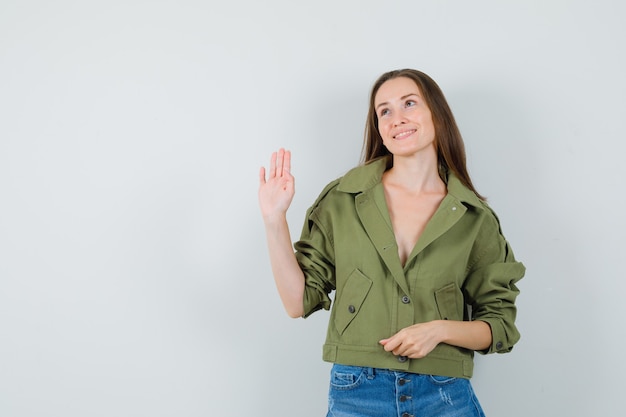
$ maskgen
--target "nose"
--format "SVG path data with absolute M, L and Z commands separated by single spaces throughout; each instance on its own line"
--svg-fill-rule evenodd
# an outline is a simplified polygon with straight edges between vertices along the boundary
M 406 118 L 402 115 L 401 114 L 395 116 L 392 122 L 393 122 L 393 126 L 398 126 L 406 123 Z

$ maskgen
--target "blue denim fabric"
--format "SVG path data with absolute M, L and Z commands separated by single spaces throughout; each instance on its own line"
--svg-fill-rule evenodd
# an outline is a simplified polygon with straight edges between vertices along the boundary
M 442 417 L 485 417 L 468 379 L 426 375 L 372 368 L 348 366 L 335 364 L 332 368 L 329 395 L 329 407 L 327 417 Z

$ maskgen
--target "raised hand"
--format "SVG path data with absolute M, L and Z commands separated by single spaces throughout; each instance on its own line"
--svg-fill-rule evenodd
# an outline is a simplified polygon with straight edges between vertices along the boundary
M 273 152 L 271 158 L 269 168 L 269 174 L 266 178 L 266 171 L 265 167 L 261 167 L 259 174 L 260 185 L 258 194 L 260 207 L 262 215 L 265 220 L 270 220 L 276 218 L 276 216 L 284 216 L 292 201 L 295 191 L 295 180 L 291 173 L 291 153 L 281 148 L 278 152 Z
M 294 253 L 286 217 L 286 212 L 290 205 L 295 192 L 294 179 L 290 172 L 291 166 L 291 153 L 281 148 L 278 152 L 272 153 L 269 169 L 269 174 L 266 179 L 266 171 L 264 167 L 260 168 L 259 178 L 260 184 L 258 193 L 260 206 L 264 221 L 270 258 L 272 269 L 279 294 L 287 312 L 292 318 L 303 316 L 304 276 Z

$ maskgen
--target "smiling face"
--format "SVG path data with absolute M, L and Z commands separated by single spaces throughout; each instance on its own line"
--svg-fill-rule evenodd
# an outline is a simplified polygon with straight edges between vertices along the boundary
M 377 91 L 374 101 L 374 106 L 378 122 L 378 129 L 384 145 L 395 157 L 407 157 L 421 153 L 428 152 L 436 157 L 435 140 L 435 130 L 431 113 L 417 85 L 412 79 L 405 77 L 397 77 L 384 82 Z

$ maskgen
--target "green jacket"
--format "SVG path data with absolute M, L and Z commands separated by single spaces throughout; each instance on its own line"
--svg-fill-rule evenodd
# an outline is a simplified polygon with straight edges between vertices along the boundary
M 333 363 L 399 370 L 418 373 L 470 378 L 473 372 L 473 351 L 441 343 L 423 359 L 411 359 L 386 352 L 378 342 L 413 324 L 441 319 L 460 320 L 482 320 L 490 325 L 493 338 L 491 347 L 482 353 L 509 352 L 520 337 L 514 322 L 516 315 L 515 299 L 519 292 L 515 284 L 525 273 L 525 267 L 515 260 L 513 253 L 501 232 L 499 222 L 492 210 L 452 174 L 448 175 L 447 188 L 448 193 L 427 225 L 403 268 L 401 264 L 381 181 L 387 162 L 383 159 L 353 169 L 344 176 L 327 185 L 307 214 L 300 240 L 295 243 L 296 256 L 305 275 L 304 318 L 322 308 L 328 310 L 331 306 L 330 292 L 336 290 L 323 351 L 323 359 Z

